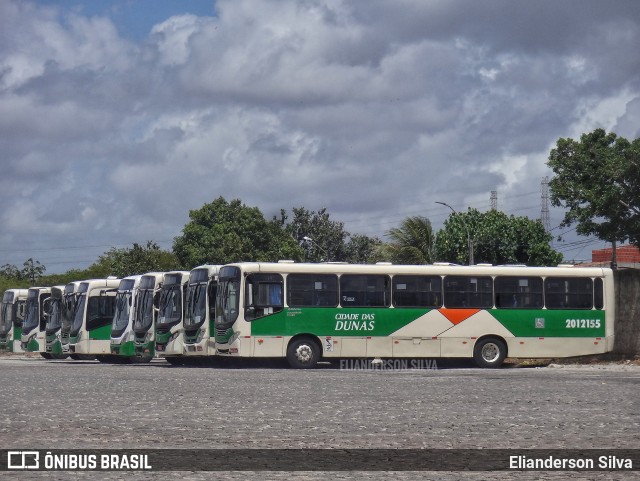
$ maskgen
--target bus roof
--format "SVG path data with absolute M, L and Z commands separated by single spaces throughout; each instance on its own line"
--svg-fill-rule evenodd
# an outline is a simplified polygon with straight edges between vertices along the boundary
M 258 263 L 245 262 L 229 264 L 227 265 L 239 267 L 246 272 L 285 273 L 312 273 L 310 272 L 333 274 L 411 274 L 434 275 L 476 275 L 495 276 L 499 275 L 510 276 L 520 275 L 531 276 L 546 276 L 550 275 L 568 277 L 602 277 L 606 275 L 612 275 L 611 269 L 599 267 L 536 267 L 475 265 L 470 266 L 452 265 L 425 265 L 361 264 L 326 263 Z

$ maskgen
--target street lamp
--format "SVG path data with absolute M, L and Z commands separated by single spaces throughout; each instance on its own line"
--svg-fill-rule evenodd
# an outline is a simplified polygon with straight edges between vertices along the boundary
M 470 231 L 466 222 L 462 216 L 460 218 L 463 224 L 467 233 L 468 244 L 469 252 L 469 265 L 474 265 L 474 256 L 473 241 L 470 234 Z M 451 209 L 453 213 L 458 214 L 458 213 L 455 209 L 445 202 L 435 201 L 435 203 L 443 205 Z
M 327 251 L 311 238 L 305 235 L 302 239 L 306 242 L 310 242 L 311 243 L 317 248 L 323 252 L 326 259 L 329 260 L 329 257 Z M 321 258 L 321 262 L 323 261 Z

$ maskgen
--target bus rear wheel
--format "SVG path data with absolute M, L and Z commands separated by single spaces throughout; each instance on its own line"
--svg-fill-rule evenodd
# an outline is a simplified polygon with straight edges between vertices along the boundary
M 505 343 L 501 340 L 497 338 L 485 338 L 477 342 L 474 348 L 474 361 L 478 367 L 485 368 L 496 368 L 502 365 L 507 353 L 507 348 Z
M 310 338 L 304 337 L 292 340 L 287 349 L 287 359 L 291 367 L 298 369 L 308 369 L 316 367 L 317 364 L 320 358 L 320 348 L 317 342 L 316 342 Z

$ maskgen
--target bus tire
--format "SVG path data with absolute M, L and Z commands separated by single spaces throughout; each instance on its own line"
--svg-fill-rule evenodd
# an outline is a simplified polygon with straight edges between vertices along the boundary
M 50 360 L 52 359 L 52 355 L 50 353 L 42 352 L 41 351 L 41 356 L 45 359 Z
M 170 365 L 175 366 L 184 366 L 186 363 L 184 358 L 177 356 L 168 356 L 164 358 Z
M 492 337 L 480 339 L 476 344 L 474 350 L 473 358 L 476 365 L 481 368 L 496 368 L 502 365 L 507 353 L 507 348 L 505 342 L 498 338 Z
M 75 354 L 71 354 L 69 357 L 73 360 L 95 360 L 95 356 L 91 355 Z
M 320 347 L 316 341 L 308 337 L 302 337 L 292 340 L 289 344 L 287 350 L 287 359 L 291 367 L 298 369 L 308 369 L 315 368 L 320 358 Z
M 110 355 L 106 354 L 108 355 L 96 355 L 95 358 L 96 359 L 101 363 L 119 364 L 120 360 L 119 356 L 115 355 Z

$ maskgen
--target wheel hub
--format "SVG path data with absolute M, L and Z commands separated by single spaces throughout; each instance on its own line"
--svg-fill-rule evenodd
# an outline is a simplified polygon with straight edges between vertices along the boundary
M 312 349 L 307 345 L 300 345 L 296 350 L 296 355 L 297 359 L 301 362 L 309 362 L 312 358 Z
M 493 343 L 486 343 L 482 348 L 482 356 L 484 360 L 488 362 L 492 362 L 496 360 L 499 356 L 499 350 L 497 346 Z

